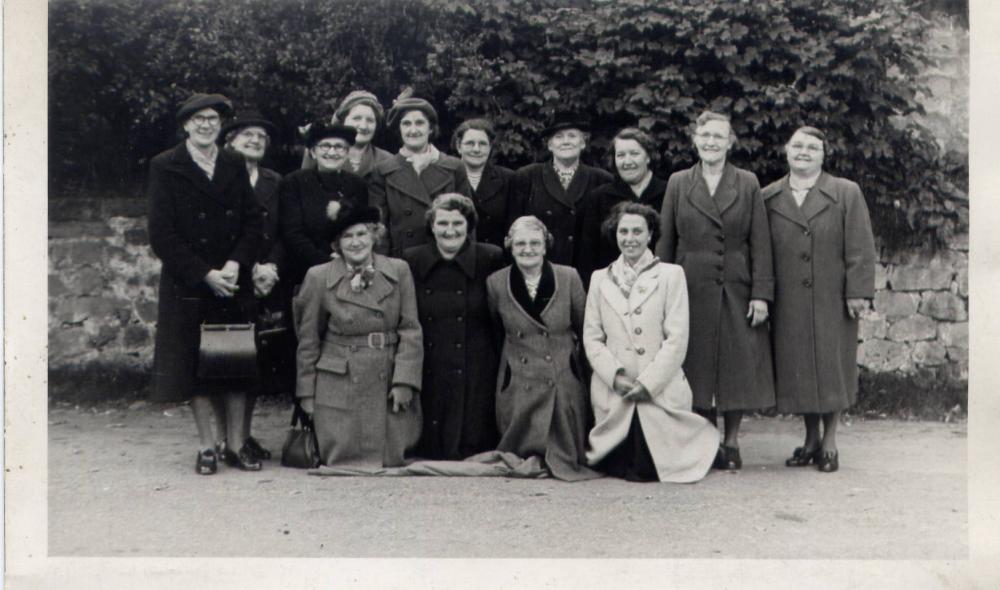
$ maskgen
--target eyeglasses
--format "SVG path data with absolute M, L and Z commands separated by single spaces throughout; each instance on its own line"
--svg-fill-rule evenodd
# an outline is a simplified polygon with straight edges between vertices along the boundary
M 728 139 L 729 136 L 716 133 L 701 132 L 695 134 L 695 137 L 703 141 L 710 139 L 717 141 L 722 141 Z
M 220 124 L 220 117 L 217 115 L 194 115 L 189 119 L 197 125 L 209 125 L 214 126 Z
M 323 153 L 333 152 L 346 153 L 350 147 L 347 144 L 339 143 L 334 144 L 330 143 L 319 143 L 315 145 L 315 148 L 318 152 Z
M 793 143 L 789 145 L 789 149 L 800 151 L 806 151 L 814 153 L 820 153 L 824 151 L 823 144 L 812 144 L 806 145 L 799 143 Z

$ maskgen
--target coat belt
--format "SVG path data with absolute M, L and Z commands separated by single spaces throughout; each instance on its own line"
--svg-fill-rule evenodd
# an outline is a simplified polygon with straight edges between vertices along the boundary
M 344 346 L 364 346 L 375 349 L 383 349 L 387 346 L 396 345 L 399 341 L 399 335 L 395 332 L 374 332 L 364 335 L 355 335 L 327 334 L 325 338 L 326 343 Z

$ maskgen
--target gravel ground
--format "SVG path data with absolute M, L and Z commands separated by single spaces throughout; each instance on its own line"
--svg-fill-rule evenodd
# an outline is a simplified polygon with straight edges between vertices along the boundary
M 640 484 L 608 479 L 571 484 L 553 480 L 423 477 L 318 477 L 268 461 L 261 472 L 247 473 L 221 466 L 219 474 L 206 478 L 193 472 L 197 436 L 189 407 L 140 403 L 84 408 L 58 403 L 49 408 L 49 556 L 487 557 L 498 558 L 569 557 L 943 559 L 968 559 L 968 518 L 966 480 L 966 424 L 869 420 L 843 424 L 839 433 L 842 468 L 837 474 L 821 474 L 813 468 L 788 469 L 782 463 L 801 438 L 801 421 L 790 418 L 752 418 L 745 423 L 741 440 L 744 468 L 740 473 L 713 472 L 696 485 Z M 287 407 L 272 403 L 258 407 L 254 434 L 277 455 L 291 413 Z

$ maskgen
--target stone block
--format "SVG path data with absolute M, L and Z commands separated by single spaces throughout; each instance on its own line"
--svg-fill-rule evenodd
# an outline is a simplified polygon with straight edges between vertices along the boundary
M 151 345 L 150 333 L 149 329 L 142 325 L 134 324 L 126 327 L 124 334 L 124 345 L 126 349 L 133 350 L 145 347 Z
M 961 364 L 963 363 L 967 367 L 969 356 L 968 348 L 953 347 L 949 346 L 946 349 L 948 359 L 956 363 Z
M 49 349 L 48 353 L 50 366 L 86 354 L 92 350 L 88 334 L 80 327 L 71 327 L 57 330 L 48 339 Z
M 144 198 L 115 198 L 103 200 L 103 213 L 108 217 L 120 217 L 139 218 L 144 217 L 148 214 L 149 202 Z
M 134 308 L 139 319 L 146 323 L 152 323 L 156 321 L 157 315 L 157 302 L 142 298 L 134 301 Z
M 48 294 L 49 298 L 56 298 L 63 297 L 69 294 L 69 290 L 67 289 L 65 284 L 57 274 L 50 273 L 48 276 Z
M 881 290 L 886 289 L 888 284 L 888 279 L 890 271 L 889 266 L 879 263 L 875 263 L 875 290 Z
M 906 344 L 884 340 L 871 340 L 860 343 L 858 350 L 858 363 L 865 368 L 875 371 L 909 370 L 911 366 L 909 350 Z
M 864 313 L 859 321 L 859 340 L 864 341 L 874 339 L 884 339 L 887 332 L 888 323 L 884 317 L 874 312 L 869 311 Z
M 84 324 L 90 333 L 90 344 L 95 348 L 100 349 L 114 341 L 120 332 L 120 325 L 103 322 L 97 322 L 90 319 Z
M 94 296 L 102 294 L 106 287 L 106 283 L 99 270 L 91 268 L 82 268 L 77 272 L 65 277 L 65 281 L 68 287 L 75 295 L 86 296 Z
M 967 261 L 962 253 L 949 250 L 942 250 L 931 255 L 923 254 L 912 257 L 908 263 L 895 265 L 889 275 L 888 281 L 894 291 L 916 291 L 948 289 L 957 269 L 961 267 L 967 267 Z
M 48 235 L 49 239 L 102 238 L 110 237 L 114 235 L 114 231 L 104 221 L 97 221 L 95 222 L 60 222 L 50 223 L 48 229 Z
M 929 317 L 917 314 L 904 318 L 900 319 L 892 324 L 889 328 L 887 333 L 889 340 L 897 342 L 905 342 L 931 340 L 937 336 L 937 326 L 935 321 Z
M 97 199 L 79 198 L 58 198 L 54 199 L 50 199 L 48 205 L 49 221 L 100 221 L 103 217 L 101 205 L 101 200 Z
M 80 313 L 86 318 L 97 322 L 106 323 L 118 320 L 117 312 L 122 309 L 127 309 L 131 307 L 131 302 L 111 297 L 84 297 L 76 300 L 75 304 Z
M 938 324 L 938 339 L 944 346 L 959 348 L 967 350 L 969 338 L 969 326 L 968 322 L 951 323 L 943 322 Z
M 958 269 L 955 276 L 956 291 L 958 295 L 964 298 L 968 298 L 969 289 L 968 284 L 968 268 Z
M 126 230 L 124 233 L 124 238 L 126 243 L 132 245 L 148 245 L 149 241 L 147 228 L 141 227 Z
M 967 320 L 968 316 L 965 303 L 961 297 L 946 291 L 926 291 L 922 294 L 918 312 L 938 320 L 957 321 L 963 321 Z
M 931 367 L 944 365 L 947 361 L 947 352 L 946 347 L 939 343 L 935 342 L 919 342 L 915 344 L 912 354 L 913 360 L 916 364 L 924 367 Z
M 948 247 L 954 250 L 968 252 L 969 248 L 969 236 L 966 232 L 962 234 L 957 234 L 948 239 Z
M 874 300 L 874 308 L 877 313 L 890 320 L 909 316 L 917 312 L 921 298 L 917 294 L 909 293 L 899 293 L 887 290 L 881 290 L 876 293 Z
M 85 265 L 96 266 L 101 264 L 105 261 L 103 246 L 103 241 L 89 240 L 82 240 L 70 243 L 69 254 L 70 260 L 74 266 L 80 266 Z

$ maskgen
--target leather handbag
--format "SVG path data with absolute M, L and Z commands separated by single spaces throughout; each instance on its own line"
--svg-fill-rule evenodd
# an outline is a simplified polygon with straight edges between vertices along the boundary
M 257 352 L 254 323 L 226 324 L 204 324 L 200 325 L 200 337 L 197 374 L 201 379 L 236 379 L 255 378 L 258 374 Z
M 288 467 L 306 469 L 317 468 L 320 464 L 318 443 L 313 426 L 312 420 L 296 402 L 292 418 L 291 425 L 282 448 L 281 465 Z

